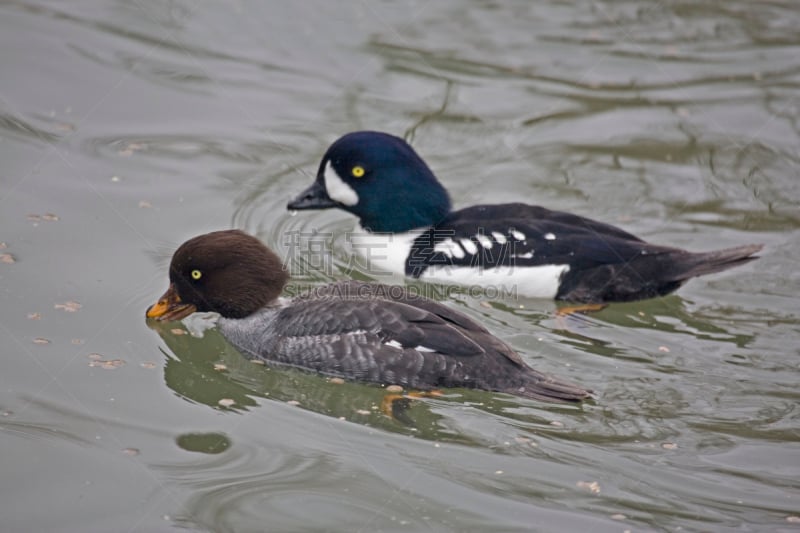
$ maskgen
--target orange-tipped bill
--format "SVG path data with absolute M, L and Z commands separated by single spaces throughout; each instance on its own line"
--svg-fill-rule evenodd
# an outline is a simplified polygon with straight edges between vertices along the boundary
M 168 289 L 155 304 L 151 305 L 147 310 L 146 315 L 147 318 L 154 318 L 160 321 L 174 321 L 179 320 L 195 312 L 197 308 L 192 304 L 188 304 L 182 303 L 173 284 L 170 284 Z

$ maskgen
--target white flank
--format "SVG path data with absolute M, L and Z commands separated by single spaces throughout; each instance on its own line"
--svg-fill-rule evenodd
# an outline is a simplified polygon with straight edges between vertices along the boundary
M 333 167 L 330 159 L 326 164 L 324 172 L 324 181 L 325 187 L 330 198 L 343 204 L 349 206 L 353 206 L 359 203 L 359 198 L 354 189 L 344 182 Z
M 501 233 L 494 231 L 493 230 L 492 235 L 497 242 L 501 245 L 506 243 L 507 239 L 506 236 Z
M 463 247 L 470 255 L 474 255 L 477 253 L 478 249 L 475 243 L 468 239 L 461 239 L 460 242 Z
M 483 248 L 487 249 L 487 250 L 492 248 L 493 244 L 491 240 L 485 235 L 481 234 L 477 234 L 475 237 Z
M 526 238 L 525 234 L 519 231 L 515 230 L 511 230 L 510 233 L 513 238 L 519 241 L 524 241 Z
M 551 233 L 548 233 L 544 235 L 544 238 L 547 240 L 555 240 L 556 238 L 555 234 Z
M 469 267 L 435 266 L 427 268 L 421 276 L 421 280 L 453 284 L 478 286 L 495 290 L 502 290 L 508 293 L 537 298 L 554 298 L 557 293 L 562 275 L 569 270 L 569 265 L 545 265 L 532 267 L 506 266 L 484 269 Z

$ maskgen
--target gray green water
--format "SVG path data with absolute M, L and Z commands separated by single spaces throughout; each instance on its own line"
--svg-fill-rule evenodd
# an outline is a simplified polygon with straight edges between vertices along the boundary
M 214 2 L 104 1 L 0 1 L 0 365 L 0 531 L 795 531 L 800 529 L 800 81 L 800 5 L 793 1 L 527 2 Z M 344 132 L 366 128 L 385 130 L 409 138 L 452 193 L 455 205 L 522 200 L 615 223 L 654 242 L 701 250 L 757 242 L 767 245 L 760 260 L 727 273 L 697 280 L 668 298 L 611 307 L 589 316 L 559 319 L 551 302 L 448 292 L 443 300 L 478 319 L 520 351 L 530 364 L 597 390 L 598 399 L 582 407 L 558 407 L 482 392 L 449 391 L 445 397 L 414 402 L 394 421 L 376 410 L 382 390 L 248 363 L 213 333 L 200 340 L 146 327 L 143 311 L 165 289 L 168 257 L 181 241 L 201 232 L 230 227 L 246 228 L 289 259 L 294 236 L 315 236 L 333 251 L 313 273 L 294 256 L 299 283 L 369 275 L 349 269 L 350 249 L 341 238 L 355 223 L 345 212 L 286 213 L 285 202 L 310 182 L 327 144 Z

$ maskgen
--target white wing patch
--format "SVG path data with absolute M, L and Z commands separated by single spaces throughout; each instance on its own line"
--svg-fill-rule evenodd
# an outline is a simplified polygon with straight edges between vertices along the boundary
M 454 254 L 453 247 L 458 248 L 458 245 L 451 239 L 446 239 L 439 242 L 434 245 L 434 252 L 444 253 L 448 258 L 452 258 Z
M 525 234 L 517 230 L 512 229 L 510 232 L 511 236 L 515 239 L 519 241 L 524 241 L 526 238 Z
M 385 345 L 400 349 L 404 349 L 402 345 L 397 340 L 391 340 L 384 343 Z M 435 352 L 436 350 L 431 349 L 421 345 L 412 348 L 419 352 Z
M 475 237 L 482 247 L 488 250 L 492 248 L 493 244 L 491 239 L 490 239 L 485 235 L 481 234 L 477 234 Z
M 466 251 L 468 253 L 472 255 L 476 254 L 478 250 L 476 245 L 471 240 L 467 239 L 459 239 L 462 246 Z
M 326 190 L 330 198 L 343 204 L 349 206 L 353 206 L 359 203 L 359 197 L 355 190 L 346 183 L 341 178 L 333 167 L 330 159 L 326 164 L 323 176 Z
M 499 232 L 493 230 L 492 235 L 497 242 L 501 245 L 506 243 L 508 241 L 507 240 L 506 236 Z

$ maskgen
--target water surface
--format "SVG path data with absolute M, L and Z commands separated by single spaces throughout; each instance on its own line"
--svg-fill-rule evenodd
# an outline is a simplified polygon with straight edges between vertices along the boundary
M 140 2 L 0 2 L 0 334 L 4 345 L 0 397 L 3 531 L 675 531 L 788 531 L 800 529 L 800 391 L 800 274 L 800 11 L 794 2 L 392 2 L 372 3 Z M 442 397 L 411 402 L 390 419 L 381 412 L 382 389 L 252 364 L 212 332 L 200 339 L 144 324 L 143 311 L 166 287 L 166 265 L 177 244 L 201 232 L 237 226 L 257 235 L 291 263 L 297 288 L 333 279 L 376 279 L 356 262 L 344 236 L 356 223 L 344 211 L 286 213 L 285 202 L 311 182 L 326 145 L 343 133 L 368 127 L 409 138 L 451 192 L 455 205 L 523 200 L 608 221 L 655 242 L 697 250 L 764 242 L 762 259 L 727 273 L 691 281 L 675 295 L 563 319 L 552 302 L 444 290 L 436 297 L 480 320 L 517 349 L 530 364 L 597 390 L 597 399 L 582 406 L 553 406 L 486 392 L 454 390 Z M 309 257 L 309 242 L 321 243 L 326 254 Z

